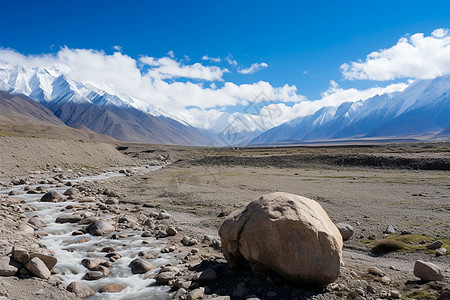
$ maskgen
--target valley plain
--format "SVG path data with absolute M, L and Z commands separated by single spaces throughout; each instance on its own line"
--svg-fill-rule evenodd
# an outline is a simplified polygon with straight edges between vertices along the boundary
M 67 155 L 55 155 L 59 162 L 48 164 L 49 160 L 36 155 L 36 148 L 42 142 L 51 143 L 52 139 L 29 138 L 23 147 L 23 138 L 1 137 L 1 159 L 14 166 L 2 175 L 3 182 L 13 177 L 27 179 L 30 171 L 52 172 L 54 167 L 62 167 L 62 173 L 70 174 L 69 168 L 75 172 L 84 167 L 84 172 L 97 173 L 112 167 L 151 165 L 162 165 L 163 169 L 148 173 L 131 173 L 127 176 L 95 182 L 88 185 L 92 190 L 113 190 L 118 196 L 118 203 L 114 205 L 116 214 L 138 220 L 153 211 L 166 210 L 171 216 L 170 220 L 161 221 L 161 226 L 171 225 L 180 230 L 176 236 L 163 239 L 168 246 L 176 246 L 180 253 L 178 262 L 188 267 L 226 265 L 220 250 L 209 247 L 205 235 L 218 239 L 217 230 L 229 213 L 246 205 L 250 201 L 264 194 L 281 191 L 308 197 L 319 202 L 334 223 L 345 222 L 354 228 L 354 235 L 344 243 L 344 266 L 336 285 L 331 285 L 325 291 L 299 293 L 297 288 L 277 279 L 262 291 L 252 290 L 249 284 L 253 277 L 248 272 L 236 273 L 231 278 L 219 275 L 215 283 L 209 285 L 212 293 L 229 297 L 240 283 L 247 282 L 248 294 L 255 294 L 261 299 L 268 299 L 267 292 L 275 292 L 280 300 L 303 296 L 309 299 L 360 299 L 362 289 L 367 299 L 377 299 L 385 294 L 395 299 L 397 290 L 404 299 L 415 299 L 418 294 L 434 300 L 449 284 L 450 268 L 447 255 L 437 256 L 435 251 L 426 249 L 425 245 L 440 239 L 446 248 L 450 247 L 449 225 L 450 197 L 449 171 L 450 167 L 450 146 L 449 142 L 423 143 L 322 145 L 279 148 L 258 148 L 244 149 L 167 146 L 144 144 L 95 144 L 95 148 L 87 142 L 70 141 L 75 152 L 68 152 L 71 161 L 65 161 Z M 414 262 L 418 259 L 429 261 L 441 267 L 446 281 L 437 284 L 420 282 L 413 274 Z M 373 253 L 373 247 L 384 238 L 402 241 L 403 249 L 380 255 Z M 189 252 L 191 247 L 185 247 L 179 242 L 184 235 L 201 241 L 196 247 L 197 254 L 184 256 L 185 250 Z M 380 268 L 386 276 L 380 277 L 367 273 L 370 267 Z M 19 163 L 20 154 L 35 158 L 26 164 Z M 390 224 L 395 228 L 395 234 L 383 233 Z M 99 158 L 96 164 L 90 161 L 85 157 Z M 101 146 L 103 154 L 91 152 Z M 10 146 L 11 152 L 5 151 Z

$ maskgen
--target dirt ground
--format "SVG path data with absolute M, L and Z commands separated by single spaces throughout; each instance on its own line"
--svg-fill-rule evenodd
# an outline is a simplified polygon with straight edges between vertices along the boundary
M 181 234 L 201 238 L 206 234 L 217 238 L 217 230 L 229 213 L 261 195 L 277 191 L 292 193 L 314 199 L 321 204 L 334 222 L 345 222 L 353 226 L 355 232 L 352 238 L 344 243 L 344 262 L 346 266 L 338 282 L 343 282 L 350 286 L 351 278 L 379 282 L 367 276 L 366 271 L 369 266 L 377 266 L 394 280 L 389 288 L 400 289 L 404 299 L 415 299 L 414 292 L 426 290 L 431 300 L 445 287 L 449 285 L 450 271 L 449 255 L 436 256 L 434 251 L 427 251 L 419 241 L 431 242 L 440 239 L 450 251 L 450 172 L 450 143 L 433 143 L 370 145 L 348 145 L 242 149 L 219 149 L 139 144 L 123 144 L 117 145 L 74 143 L 68 148 L 63 148 L 53 141 L 36 139 L 28 140 L 6 140 L 2 138 L 0 142 L 0 161 L 4 179 L 8 176 L 26 176 L 27 172 L 48 169 L 59 166 L 77 169 L 89 164 L 99 171 L 112 166 L 118 167 L 128 165 L 161 164 L 165 166 L 161 170 L 144 174 L 133 174 L 96 183 L 98 189 L 110 188 L 119 195 L 120 205 L 127 207 L 142 207 L 146 209 L 166 209 L 172 216 L 172 223 L 183 230 Z M 446 277 L 446 282 L 436 290 L 428 285 L 419 284 L 411 271 L 416 259 L 423 259 L 438 264 Z M 403 241 L 407 247 L 403 250 L 379 256 L 371 252 L 375 244 L 386 237 Z M 36 152 L 37 146 L 44 147 L 52 144 L 53 157 Z M 397 233 L 388 236 L 383 233 L 388 225 L 392 225 Z M 348 293 L 349 299 L 359 299 L 357 295 Z M 22 160 L 30 155 L 31 159 Z

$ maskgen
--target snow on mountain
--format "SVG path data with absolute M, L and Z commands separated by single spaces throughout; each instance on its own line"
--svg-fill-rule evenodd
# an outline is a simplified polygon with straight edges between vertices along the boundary
M 222 143 L 229 146 L 245 146 L 247 145 L 260 134 L 275 126 L 273 122 L 267 118 L 257 115 L 237 113 L 230 114 L 225 112 L 220 115 L 215 122 L 211 122 L 206 129 L 210 132 L 218 136 Z
M 378 95 L 364 101 L 346 102 L 337 107 L 324 107 L 312 115 L 301 117 L 282 124 L 263 133 L 252 141 L 252 145 L 276 144 L 285 144 L 309 141 L 323 141 L 336 139 L 389 138 L 407 137 L 414 138 L 430 138 L 450 126 L 450 74 L 430 80 L 421 80 L 412 84 L 402 92 L 398 92 L 390 94 Z
M 37 101 L 42 103 L 54 101 L 68 101 L 76 103 L 90 102 L 100 106 L 115 105 L 119 107 L 126 108 L 132 107 L 154 116 L 161 116 L 173 118 L 170 114 L 155 106 L 130 96 L 119 93 L 109 93 L 88 82 L 78 82 L 71 79 L 68 75 L 70 70 L 69 66 L 61 64 L 46 68 L 28 68 L 21 66 L 4 64 L 0 64 L 0 90 L 6 91 L 15 94 L 23 94 Z
M 11 94 L 23 94 L 40 103 L 67 125 L 76 128 L 83 126 L 97 133 L 108 135 L 116 139 L 126 141 L 165 144 L 194 145 L 209 145 L 214 138 L 207 133 L 177 120 L 161 109 L 138 99 L 119 93 L 103 90 L 89 82 L 81 82 L 73 80 L 70 76 L 69 67 L 64 65 L 55 65 L 49 68 L 31 68 L 0 64 L 0 89 Z

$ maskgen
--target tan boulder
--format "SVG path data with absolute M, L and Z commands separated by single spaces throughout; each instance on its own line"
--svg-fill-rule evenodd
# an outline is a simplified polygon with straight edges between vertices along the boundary
M 79 297 L 82 298 L 86 298 L 91 296 L 95 294 L 95 291 L 87 285 L 83 283 L 79 282 L 72 282 L 67 286 L 66 290 L 75 294 Z
M 30 255 L 30 259 L 37 257 L 44 263 L 49 270 L 52 270 L 55 265 L 57 264 L 57 260 L 55 257 L 41 253 L 31 253 Z
M 125 289 L 126 287 L 120 284 L 110 283 L 112 284 L 107 284 L 101 287 L 100 288 L 98 292 L 101 293 L 118 293 Z
M 25 265 L 26 269 L 31 272 L 31 273 L 37 277 L 44 279 L 48 279 L 50 277 L 51 273 L 50 271 L 45 264 L 40 258 L 36 257 L 34 257 Z
M 342 257 L 342 249 L 343 243 L 341 234 L 317 201 L 296 195 L 278 192 L 262 196 L 249 203 L 245 209 L 234 212 L 224 222 L 219 230 L 223 253 L 232 268 L 249 265 L 253 271 L 272 270 L 292 283 L 305 286 L 323 286 L 336 280 L 339 274 Z

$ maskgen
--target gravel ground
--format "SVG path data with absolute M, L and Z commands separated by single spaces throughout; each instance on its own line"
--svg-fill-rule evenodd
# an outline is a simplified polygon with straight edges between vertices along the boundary
M 370 253 L 374 243 L 384 238 L 383 232 L 389 224 L 398 232 L 405 231 L 428 240 L 449 240 L 450 191 L 449 174 L 444 167 L 449 165 L 449 149 L 447 144 L 352 147 L 265 149 L 234 151 L 227 149 L 216 149 L 128 144 L 121 147 L 121 153 L 115 150 L 116 145 L 44 139 L 26 139 L 0 137 L 0 158 L 5 184 L 14 176 L 27 176 L 28 172 L 37 170 L 44 174 L 54 168 L 74 169 L 89 166 L 88 172 L 113 166 L 136 165 L 153 163 L 166 164 L 164 168 L 155 172 L 127 176 L 89 184 L 91 191 L 108 188 L 118 194 L 119 202 L 109 211 L 139 219 L 155 210 L 166 209 L 171 215 L 170 220 L 161 222 L 160 226 L 172 225 L 180 229 L 180 234 L 167 239 L 167 243 L 181 247 L 180 238 L 186 235 L 202 241 L 205 234 L 217 239 L 217 230 L 227 214 L 261 195 L 276 191 L 283 191 L 308 197 L 319 201 L 334 222 L 348 222 L 355 230 L 353 237 L 344 243 L 344 266 L 337 282 L 319 293 L 305 292 L 287 284 L 272 274 L 253 276 L 247 272 L 235 273 L 228 269 L 220 252 L 203 243 L 198 246 L 198 254 L 179 259 L 186 264 L 186 273 L 212 266 L 218 270 L 218 280 L 211 286 L 219 296 L 231 295 L 238 285 L 245 282 L 250 289 L 252 284 L 265 286 L 258 295 L 262 300 L 276 293 L 278 299 L 308 298 L 315 299 L 376 299 L 397 289 L 404 299 L 415 299 L 419 292 L 435 298 L 449 285 L 450 267 L 448 255 L 437 257 L 433 251 L 401 251 L 379 256 Z M 6 295 L 11 299 L 35 299 L 24 297 L 41 290 L 40 299 L 56 299 L 51 295 L 60 288 L 39 280 L 27 279 L 21 287 L 10 283 L 16 279 L 0 279 L 0 296 Z M 439 264 L 447 280 L 441 284 L 418 282 L 412 273 L 412 267 L 418 258 Z M 323 157 L 352 156 L 366 157 L 371 156 L 387 158 L 387 164 L 375 167 L 362 158 L 358 164 L 346 162 L 355 160 L 305 159 L 312 152 L 322 153 Z M 420 163 L 424 158 L 428 163 L 437 160 L 436 168 L 428 170 L 417 169 L 417 164 L 410 168 L 394 162 L 406 157 Z M 0 219 L 2 234 L 15 235 L 10 223 L 21 215 L 4 211 L 9 217 Z M 368 267 L 379 267 L 390 279 L 389 284 L 366 272 Z M 276 155 L 284 157 L 274 161 L 269 158 Z M 68 299 L 73 295 L 61 294 L 61 299 Z M 10 236 L 2 236 L 2 240 L 8 240 Z M 6 247 L 0 248 L 5 253 Z

